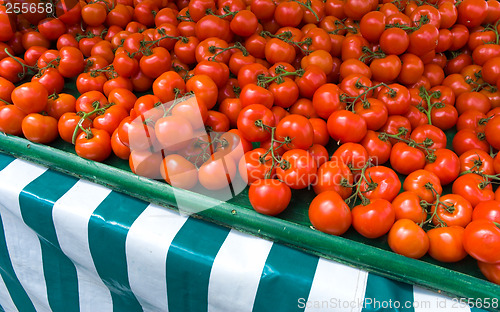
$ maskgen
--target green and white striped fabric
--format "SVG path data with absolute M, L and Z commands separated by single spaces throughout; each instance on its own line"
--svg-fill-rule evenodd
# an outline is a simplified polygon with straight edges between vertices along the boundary
M 96 312 L 159 311 L 187 312 L 210 311 L 250 312 L 271 311 L 416 311 L 472 311 L 467 307 L 459 307 L 458 301 L 414 286 L 397 282 L 287 247 L 193 218 L 181 216 L 172 211 L 110 190 L 96 184 L 74 178 L 0 153 L 0 310 L 28 312 L 55 311 L 59 312 L 82 311 Z

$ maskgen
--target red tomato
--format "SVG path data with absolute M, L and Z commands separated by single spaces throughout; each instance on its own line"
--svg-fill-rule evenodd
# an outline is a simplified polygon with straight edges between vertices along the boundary
M 296 149 L 306 149 L 310 148 L 313 143 L 314 130 L 311 124 L 307 118 L 299 115 L 292 114 L 285 117 L 278 123 L 276 127 L 275 134 L 277 140 L 285 143 L 283 147 L 287 150 Z
M 425 221 L 427 217 L 427 213 L 425 209 L 421 205 L 421 200 L 419 196 L 415 193 L 410 191 L 406 191 L 401 193 L 392 201 L 392 205 L 394 209 L 395 213 L 395 220 L 404 219 L 409 219 L 417 223 L 421 223 Z
M 452 186 L 452 190 L 454 194 L 460 195 L 470 202 L 472 205 L 472 207 L 476 207 L 480 202 L 484 201 L 493 200 L 495 196 L 494 195 L 491 184 L 486 179 L 479 175 L 471 173 L 463 175 L 456 179 Z
M 438 149 L 430 155 L 426 157 L 426 164 L 424 169 L 435 174 L 439 179 L 442 185 L 446 185 L 454 181 L 458 176 L 460 172 L 460 162 L 458 157 L 453 151 L 446 149 Z
M 413 192 L 418 195 L 421 199 L 427 201 L 425 202 L 431 203 L 435 201 L 437 195 L 441 195 L 442 189 L 440 181 L 437 175 L 431 172 L 424 170 L 418 170 L 409 174 L 406 178 L 403 184 L 403 188 L 405 191 L 409 191 Z
M 75 147 L 76 152 L 80 157 L 96 161 L 102 161 L 109 157 L 111 153 L 111 140 L 110 136 L 108 132 L 104 130 L 95 129 L 91 128 L 89 134 L 83 132 L 79 134 L 76 140 Z
M 293 149 L 284 153 L 281 158 L 282 164 L 279 168 L 276 169 L 276 174 L 278 178 L 293 189 L 301 189 L 306 187 L 313 183 L 316 177 L 317 168 L 316 163 L 309 152 L 301 149 Z
M 198 173 L 195 165 L 190 162 L 185 158 L 180 155 L 176 154 L 171 154 L 166 156 L 161 161 L 160 169 L 160 173 L 164 180 L 171 185 L 178 188 L 185 189 L 191 189 L 197 184 L 198 180 Z
M 349 229 L 352 219 L 351 211 L 340 195 L 334 191 L 327 191 L 319 194 L 313 199 L 309 207 L 309 218 L 312 224 L 317 230 L 334 235 L 342 235 Z
M 413 221 L 408 219 L 400 219 L 395 222 L 388 234 L 388 243 L 392 251 L 407 257 L 418 259 L 425 255 L 429 248 L 429 238 L 426 232 Z
M 487 220 L 474 220 L 465 228 L 463 240 L 463 245 L 468 254 L 477 260 L 491 264 L 496 264 L 500 263 L 500 229 L 493 221 Z
M 392 148 L 390 156 L 390 162 L 393 169 L 402 174 L 407 175 L 417 170 L 424 168 L 425 164 L 425 154 L 421 150 L 416 147 L 413 147 L 403 142 L 397 142 Z
M 427 234 L 429 238 L 429 248 L 428 252 L 431 257 L 442 262 L 456 262 L 461 260 L 467 256 L 467 253 L 464 248 L 463 245 L 464 228 L 459 226 L 452 226 L 446 227 L 435 228 L 428 231 Z
M 349 142 L 360 142 L 366 134 L 367 128 L 366 121 L 360 116 L 350 111 L 344 110 L 340 110 L 332 113 L 328 119 L 327 123 L 328 131 L 330 135 L 334 140 L 342 143 Z
M 15 88 L 12 92 L 11 96 L 13 104 L 22 111 L 26 113 L 26 114 L 39 112 L 45 109 L 46 105 L 47 105 L 48 93 L 47 89 L 39 82 L 29 82 L 21 85 Z
M 494 222 L 500 223 L 500 202 L 496 200 L 491 200 L 487 201 L 481 202 L 474 208 L 472 215 L 472 220 L 478 220 L 483 219 L 490 220 Z
M 376 199 L 365 205 L 361 204 L 356 206 L 352 209 L 352 225 L 362 236 L 369 238 L 377 238 L 389 232 L 395 220 L 395 213 L 394 209 L 389 201 L 382 199 Z
M 249 199 L 252 206 L 257 212 L 268 215 L 277 215 L 286 209 L 291 199 L 291 188 L 281 181 L 276 179 L 259 179 L 251 184 L 248 193 Z
M 343 199 L 347 199 L 352 194 L 352 188 L 350 187 L 353 183 L 353 176 L 351 171 L 348 166 L 337 157 L 332 157 L 332 159 L 322 164 L 317 171 L 317 177 L 313 184 L 314 193 L 318 194 L 327 191 L 334 191 L 340 195 Z
M 364 177 L 360 178 L 362 179 L 360 189 L 364 196 L 370 200 L 379 198 L 384 199 L 391 201 L 395 198 L 401 189 L 401 183 L 396 173 L 391 169 L 387 167 L 379 166 L 375 166 L 367 169 L 365 171 Z

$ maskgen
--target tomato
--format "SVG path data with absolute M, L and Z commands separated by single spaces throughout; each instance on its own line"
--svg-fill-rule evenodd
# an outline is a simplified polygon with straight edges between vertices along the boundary
M 69 112 L 64 114 L 59 118 L 58 123 L 58 131 L 60 136 L 63 140 L 67 142 L 72 143 L 73 138 L 76 126 L 82 118 L 75 113 Z M 91 127 L 92 123 L 90 119 L 85 119 L 81 124 L 84 129 L 88 129 Z M 79 128 L 77 131 L 77 135 L 83 132 Z M 76 135 L 75 138 L 76 140 Z
M 317 194 L 327 191 L 335 191 L 344 199 L 348 198 L 351 195 L 352 191 L 351 187 L 349 187 L 353 182 L 353 176 L 348 166 L 337 157 L 332 157 L 332 159 L 322 164 L 319 168 L 317 172 L 317 177 L 313 185 L 314 192 Z M 343 185 L 344 182 L 347 185 Z
M 481 25 L 488 15 L 488 5 L 486 1 L 482 0 L 464 0 L 459 4 L 457 8 L 458 12 L 458 22 L 470 28 L 475 27 Z
M 397 79 L 401 84 L 410 85 L 416 83 L 423 74 L 424 70 L 424 65 L 421 59 L 417 56 L 410 53 L 406 53 L 402 55 L 401 54 L 400 59 L 402 64 L 400 73 Z
M 452 151 L 447 149 L 438 149 L 433 153 L 430 156 L 426 157 L 426 164 L 424 169 L 435 174 L 439 178 L 441 185 L 446 185 L 454 181 L 458 177 L 460 170 L 460 164 L 458 156 Z
M 468 171 L 472 171 L 479 172 L 489 175 L 495 175 L 494 167 L 494 163 L 493 159 L 489 154 L 482 150 L 478 149 L 471 149 L 462 154 L 459 159 L 460 161 L 460 172 Z
M 500 139 L 497 137 L 499 136 L 494 133 L 498 133 L 498 129 L 500 129 L 500 117 L 494 117 L 487 122 L 485 129 L 486 140 L 487 140 L 489 144 L 496 149 L 500 149 Z
M 439 195 L 442 193 L 442 189 L 440 181 L 437 175 L 431 172 L 424 170 L 418 170 L 409 174 L 406 178 L 403 184 L 403 189 L 406 191 L 410 191 L 418 195 L 421 199 L 427 201 L 425 202 L 431 203 L 435 201 L 437 195 Z
M 112 150 L 115 155 L 121 159 L 126 160 L 128 160 L 131 152 L 129 147 L 123 144 L 120 140 L 118 136 L 118 132 L 119 131 L 115 130 L 111 137 L 111 144 Z
M 341 143 L 350 142 L 360 142 L 366 134 L 367 128 L 366 121 L 360 116 L 350 111 L 344 110 L 339 110 L 332 113 L 328 119 L 327 123 L 328 131 L 331 137 L 336 141 L 340 141 Z
M 275 134 L 277 140 L 282 142 L 286 142 L 283 147 L 287 150 L 296 149 L 307 149 L 313 144 L 313 140 L 314 130 L 311 124 L 307 118 L 300 115 L 291 114 L 285 117 L 278 123 L 276 127 Z
M 273 92 L 265 88 L 251 83 L 246 85 L 241 89 L 240 97 L 241 104 L 243 108 L 249 105 L 254 104 L 260 104 L 270 109 L 273 106 L 274 98 Z
M 45 109 L 46 105 L 47 105 L 48 93 L 47 89 L 39 82 L 29 82 L 21 85 L 15 88 L 12 92 L 11 96 L 13 104 L 22 111 L 26 113 L 26 114 L 39 112 Z
M 176 154 L 171 154 L 166 156 L 161 161 L 160 169 L 160 173 L 164 180 L 171 185 L 178 188 L 185 189 L 191 189 L 197 184 L 198 180 L 198 173 L 195 165 L 190 162 L 185 158 L 180 155 Z
M 385 163 L 389 160 L 392 147 L 392 144 L 387 140 L 381 140 L 379 137 L 380 133 L 370 130 L 368 130 L 366 135 L 360 143 L 366 150 L 368 154 L 371 163 L 375 165 L 380 165 Z
M 479 261 L 478 260 L 478 265 L 480 270 L 485 277 L 490 281 L 496 284 L 500 284 L 500 264 L 491 264 Z
M 249 184 L 261 179 L 265 179 L 267 177 L 273 177 L 275 169 L 273 165 L 272 157 L 270 153 L 266 155 L 267 150 L 260 148 L 256 148 L 256 149 L 246 152 L 239 162 L 238 167 L 239 172 L 244 181 L 245 181 Z
M 390 202 L 384 199 L 376 199 L 365 205 L 361 204 L 356 206 L 352 209 L 352 225 L 362 236 L 369 238 L 377 238 L 389 232 L 395 220 L 395 212 Z
M 410 34 L 410 42 L 407 51 L 414 54 L 418 56 L 422 56 L 427 53 L 435 49 L 437 46 L 439 35 L 439 31 L 434 25 L 430 24 L 423 24 L 419 29 L 415 31 Z
M 13 105 L 5 105 L 0 107 L 0 131 L 13 135 L 22 135 L 22 123 L 27 114 L 21 110 Z
M 398 56 L 394 55 L 393 53 L 382 58 L 376 58 L 370 63 L 370 68 L 373 74 L 373 79 L 377 81 L 386 82 L 390 82 L 396 79 L 399 75 L 401 71 L 401 61 Z
M 88 4 L 82 7 L 81 13 L 83 21 L 88 25 L 93 26 L 97 26 L 102 24 L 105 22 L 107 13 L 106 11 L 106 7 L 107 6 L 102 3 L 97 2 L 97 3 Z
M 463 246 L 464 228 L 459 226 L 452 226 L 448 227 L 444 227 L 434 228 L 428 231 L 427 234 L 429 238 L 429 248 L 428 252 L 431 257 L 442 262 L 456 262 L 463 259 L 468 255 Z
M 292 149 L 284 153 L 281 158 L 282 164 L 279 168 L 276 169 L 276 174 L 279 179 L 293 189 L 301 189 L 306 187 L 313 183 L 316 177 L 317 168 L 315 161 L 309 152 L 301 149 Z
M 361 18 L 360 25 L 360 32 L 364 38 L 371 42 L 377 42 L 385 29 L 385 15 L 381 12 L 377 11 L 373 11 L 366 14 Z
M 427 212 L 421 205 L 421 200 L 419 196 L 415 193 L 411 191 L 406 191 L 401 193 L 392 201 L 392 205 L 394 209 L 395 213 L 395 220 L 404 219 L 409 219 L 417 223 L 421 223 L 425 221 L 427 216 Z
M 156 122 L 154 131 L 159 142 L 164 148 L 170 151 L 176 151 L 185 148 L 190 142 L 193 137 L 194 130 L 191 124 L 187 119 L 180 116 L 167 116 L 162 118 L 161 118 Z
M 402 142 L 398 142 L 393 146 L 391 151 L 390 158 L 391 167 L 399 173 L 407 175 L 417 170 L 424 168 L 425 164 L 425 154 L 421 150 L 416 147 L 411 146 L 406 143 Z
M 147 54 L 143 56 L 140 60 L 139 66 L 143 73 L 147 76 L 154 79 L 158 77 L 162 74 L 170 69 L 171 63 L 171 58 L 170 54 L 166 48 L 160 47 L 156 47 L 151 50 L 151 54 Z
M 268 215 L 274 216 L 280 213 L 286 209 L 291 199 L 291 188 L 281 181 L 276 179 L 259 179 L 251 184 L 249 190 L 249 199 L 252 206 L 257 212 Z
M 364 177 L 360 178 L 362 179 L 360 189 L 364 196 L 369 199 L 374 199 L 381 198 L 386 200 L 391 201 L 396 197 L 399 192 L 401 188 L 401 183 L 396 173 L 391 169 L 387 167 L 379 166 L 375 166 L 367 169 L 365 171 Z
M 162 167 L 162 154 L 159 152 L 152 152 L 149 150 L 131 150 L 129 158 L 129 166 L 134 174 L 152 179 L 160 179 L 160 167 Z
M 477 92 L 462 92 L 456 99 L 455 107 L 456 107 L 459 114 L 461 114 L 467 110 L 472 109 L 478 110 L 483 113 L 487 113 L 491 108 L 491 104 L 488 98 L 484 94 Z
M 295 27 L 299 25 L 304 15 L 304 11 L 302 9 L 301 5 L 295 2 L 283 2 L 277 5 L 274 13 L 274 17 L 276 21 L 281 27 L 286 26 Z
M 500 219 L 500 202 L 496 200 L 490 200 L 488 201 L 480 202 L 474 209 L 472 215 L 472 220 L 477 220 L 484 219 L 499 223 Z
M 404 256 L 417 259 L 420 258 L 426 254 L 429 248 L 429 238 L 426 232 L 413 221 L 408 219 L 400 219 L 395 222 L 388 234 L 388 243 L 391 250 Z
M 489 143 L 485 139 L 485 135 L 481 132 L 477 132 L 471 129 L 462 129 L 456 133 L 452 141 L 453 149 L 459 156 L 464 153 L 468 150 L 476 148 L 480 149 L 486 152 L 489 152 L 490 147 Z
M 295 81 L 299 89 L 300 95 L 308 99 L 312 98 L 316 90 L 327 82 L 327 78 L 325 73 L 321 67 L 316 65 L 310 65 L 304 69 L 304 73 L 300 76 L 297 77 Z
M 339 110 L 345 107 L 344 103 L 340 101 L 340 91 L 338 87 L 333 84 L 327 83 L 318 88 L 314 93 L 312 100 L 312 104 L 316 112 L 321 118 L 326 119 L 335 111 Z
M 219 190 L 224 190 L 229 191 L 229 183 L 235 178 L 237 169 L 234 160 L 230 157 L 225 156 L 217 157 L 217 153 L 213 153 L 210 157 L 198 170 L 198 177 L 200 184 L 208 190 L 212 191 Z M 212 192 L 211 194 L 218 195 Z
M 272 127 L 274 126 L 275 122 L 274 116 L 271 110 L 260 104 L 252 104 L 242 109 L 238 117 L 237 124 L 238 130 L 241 131 L 244 138 L 252 142 L 262 142 L 270 138 L 270 132 L 266 130 L 265 126 Z
M 364 119 L 367 125 L 367 130 L 377 130 L 381 128 L 386 122 L 388 117 L 388 111 L 387 106 L 380 100 L 373 98 L 368 98 L 368 99 L 355 103 L 354 111 Z
M 470 202 L 472 205 L 472 207 L 476 207 L 480 202 L 484 201 L 493 200 L 495 197 L 492 188 L 491 184 L 484 178 L 477 174 L 469 173 L 464 175 L 463 175 L 456 179 L 452 186 L 452 190 L 454 194 L 460 195 Z
M 65 113 L 70 112 L 75 112 L 76 101 L 75 97 L 69 94 L 62 93 L 49 97 L 47 104 L 46 110 L 48 115 L 58 119 Z
M 453 194 L 448 194 L 441 197 L 439 205 L 437 207 L 437 212 L 435 204 L 431 209 L 431 213 L 435 213 L 433 212 L 436 211 L 436 215 L 432 220 L 433 224 L 439 226 L 439 225 L 448 226 L 456 226 L 465 227 L 471 221 L 472 217 L 472 212 L 473 208 L 469 201 L 459 195 Z
M 465 228 L 463 240 L 463 245 L 468 254 L 472 256 L 474 259 L 491 264 L 496 264 L 500 263 L 500 229 L 493 221 L 487 220 L 474 220 Z
M 76 139 L 75 148 L 76 152 L 80 157 L 96 161 L 102 161 L 109 157 L 111 153 L 111 139 L 108 131 L 91 128 L 89 134 L 84 132 L 80 133 Z
M 334 191 L 327 191 L 319 194 L 313 199 L 309 206 L 309 212 L 308 210 L 309 219 L 314 227 L 318 230 L 333 235 L 342 235 L 349 229 L 352 219 L 351 211 L 340 195 Z
M 412 139 L 416 142 L 419 143 L 429 142 L 429 145 L 425 145 L 431 149 L 446 148 L 447 143 L 447 139 L 445 133 L 440 129 L 435 126 L 431 125 L 421 125 L 414 129 L 410 137 Z
M 173 71 L 167 71 L 159 76 L 153 83 L 153 93 L 164 103 L 168 102 L 175 99 L 178 95 L 183 93 L 186 89 L 186 84 L 182 78 L 179 74 Z
M 212 109 L 215 105 L 217 101 L 218 91 L 217 87 L 215 83 L 209 76 L 205 75 L 195 75 L 186 82 L 186 91 L 191 91 L 195 94 L 197 101 L 204 104 L 207 109 Z

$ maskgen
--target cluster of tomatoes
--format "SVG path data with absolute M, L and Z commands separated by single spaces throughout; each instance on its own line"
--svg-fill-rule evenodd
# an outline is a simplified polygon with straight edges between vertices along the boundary
M 213 191 L 224 189 L 239 179 L 249 185 L 249 201 L 257 212 L 275 216 L 287 208 L 295 189 L 311 188 L 317 195 L 309 206 L 309 218 L 315 229 L 338 236 L 352 227 L 365 237 L 374 238 L 386 235 L 392 251 L 416 259 L 428 254 L 441 262 L 458 262 L 468 255 L 477 259 L 483 274 L 494 283 L 500 283 L 500 190 L 491 186 L 500 180 L 500 116 L 500 3 L 493 0 L 296 0 L 108 0 L 43 2 L 23 0 L 17 15 L 12 12 L 12 6 L 0 5 L 0 132 L 23 136 L 34 142 L 47 144 L 59 138 L 74 144 L 78 156 L 101 162 L 113 154 L 129 161 L 133 172 L 151 178 L 162 178 L 174 186 L 190 190 L 199 185 Z M 61 93 L 68 80 L 75 84 L 80 96 Z M 456 131 L 450 149 L 445 131 Z M 451 185 L 452 194 L 443 194 L 443 185 Z M 398 174 L 406 176 L 402 185 Z M 336 150 L 330 155 L 327 146 Z

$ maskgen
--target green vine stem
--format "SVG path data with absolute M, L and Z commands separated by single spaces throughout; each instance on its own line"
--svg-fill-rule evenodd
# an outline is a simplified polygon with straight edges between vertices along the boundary
M 93 135 L 90 129 L 86 129 L 83 127 L 83 123 L 86 119 L 90 120 L 90 116 L 95 115 L 93 114 L 99 115 L 104 114 L 107 108 L 111 107 L 115 103 L 111 103 L 102 107 L 100 107 L 100 102 L 95 100 L 92 104 L 93 110 L 89 112 L 85 113 L 80 111 L 80 112 L 76 113 L 81 117 L 77 125 L 74 130 L 72 137 L 72 143 L 75 144 L 77 136 L 78 136 L 78 131 L 80 130 L 86 133 L 86 138 L 88 139 L 92 138 Z
M 284 66 L 280 65 L 276 67 L 275 72 L 277 75 L 273 77 L 269 77 L 264 75 L 259 75 L 258 78 L 257 84 L 262 87 L 266 87 L 269 83 L 275 82 L 278 84 L 280 84 L 284 82 L 284 78 L 288 76 L 297 76 L 301 77 L 304 73 L 304 69 L 299 69 L 295 71 L 291 71 L 291 72 L 284 69 Z
M 401 142 L 407 143 L 411 147 L 422 149 L 426 152 L 426 158 L 430 160 L 435 157 L 434 153 L 435 149 L 430 148 L 434 143 L 432 139 L 426 138 L 421 144 L 412 139 L 405 139 L 404 136 L 408 133 L 407 129 L 402 127 L 397 134 L 392 134 L 381 132 L 378 137 L 383 141 L 387 141 L 389 138 L 394 139 Z
M 245 57 L 249 56 L 249 52 L 247 50 L 241 43 L 242 42 L 234 42 L 236 43 L 232 46 L 225 48 L 218 47 L 214 46 L 210 46 L 208 50 L 209 50 L 210 53 L 214 53 L 215 54 L 208 58 L 209 61 L 215 61 L 215 58 L 226 51 L 234 49 L 237 49 L 241 51 Z
M 356 183 L 352 185 L 348 183 L 347 179 L 342 179 L 340 185 L 344 187 L 349 187 L 347 188 L 355 189 L 354 193 L 349 196 L 345 201 L 352 209 L 355 205 L 357 196 L 361 199 L 361 204 L 365 205 L 369 204 L 370 200 L 363 194 L 371 191 L 377 188 L 378 184 L 374 182 L 370 175 L 367 179 L 365 172 L 368 168 L 372 165 L 369 160 L 362 168 L 356 169 L 351 169 L 353 170 L 360 171 L 360 179 Z M 361 188 L 363 180 L 366 184 L 366 189 L 362 191 Z
M 426 220 L 418 224 L 421 228 L 426 225 L 430 227 L 445 227 L 447 226 L 446 222 L 441 219 L 437 213 L 438 209 L 440 205 L 444 206 L 445 211 L 452 214 L 455 210 L 454 204 L 450 205 L 440 200 L 441 196 L 435 189 L 429 181 L 424 187 L 429 190 L 431 190 L 434 195 L 436 199 L 434 203 L 429 203 L 423 200 L 419 203 L 426 211 L 429 216 Z M 433 226 L 432 223 L 435 218 L 439 224 Z

